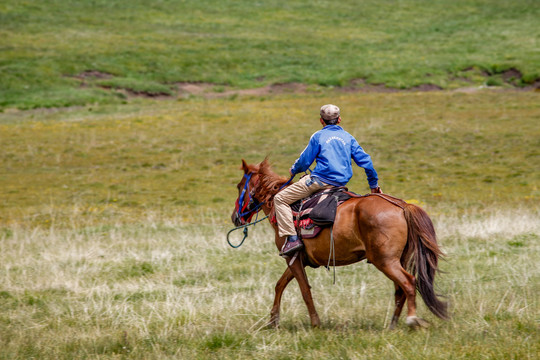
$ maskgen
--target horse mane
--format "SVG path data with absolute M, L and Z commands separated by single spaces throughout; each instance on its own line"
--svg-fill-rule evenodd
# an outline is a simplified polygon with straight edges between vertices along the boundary
M 288 180 L 287 178 L 280 176 L 273 171 L 269 162 L 267 158 L 259 164 L 258 174 L 259 176 L 258 185 L 255 191 L 255 197 L 261 202 L 265 202 L 267 206 L 272 207 L 273 198 L 275 195 Z

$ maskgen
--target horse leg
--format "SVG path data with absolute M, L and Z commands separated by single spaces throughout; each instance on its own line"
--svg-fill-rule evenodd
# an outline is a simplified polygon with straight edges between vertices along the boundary
M 416 294 L 416 279 L 401 266 L 400 262 L 396 260 L 396 261 L 389 262 L 382 264 L 375 264 L 375 266 L 394 282 L 395 286 L 401 288 L 407 301 L 407 313 L 406 324 L 412 328 L 421 327 L 427 327 L 428 323 L 424 320 L 416 316 L 416 304 L 415 300 Z M 397 318 L 402 311 L 396 303 L 396 308 L 390 327 L 391 328 L 397 324 Z M 399 305 L 402 309 L 403 304 Z
M 298 283 L 304 300 L 308 309 L 310 317 L 312 327 L 320 327 L 320 320 L 317 312 L 315 308 L 311 293 L 310 287 L 304 267 L 302 256 L 301 254 L 292 264 L 289 264 L 290 258 L 286 258 L 289 268 L 293 275 L 296 279 Z
M 282 295 L 285 289 L 289 283 L 294 277 L 290 269 L 288 267 L 276 284 L 275 290 L 275 294 L 274 303 L 271 312 L 271 316 L 270 320 L 269 325 L 277 328 L 279 326 L 280 316 L 280 307 Z
M 390 324 L 389 329 L 394 330 L 398 322 L 401 313 L 406 300 L 406 298 L 405 293 L 401 287 L 396 284 L 395 285 L 395 310 Z

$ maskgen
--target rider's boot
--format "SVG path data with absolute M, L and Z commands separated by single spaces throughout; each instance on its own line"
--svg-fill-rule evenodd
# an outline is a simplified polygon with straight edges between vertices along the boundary
M 281 253 L 279 254 L 283 256 L 286 255 L 291 255 L 297 251 L 303 248 L 304 246 L 300 238 L 296 235 L 290 235 L 289 237 L 288 235 L 286 242 L 283 247 Z

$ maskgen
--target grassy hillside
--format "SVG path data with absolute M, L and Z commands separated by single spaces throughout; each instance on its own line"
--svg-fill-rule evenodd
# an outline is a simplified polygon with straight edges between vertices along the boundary
M 139 1 L 114 0 L 80 1 L 22 1 L 7 0 L 0 3 L 0 47 L 2 54 L 0 61 L 0 108 L 54 107 L 95 103 L 120 103 L 125 101 L 125 91 L 150 95 L 176 95 L 178 82 L 206 82 L 237 87 L 257 87 L 272 83 L 295 82 L 328 86 L 347 86 L 354 79 L 405 89 L 426 83 L 446 88 L 475 84 L 524 86 L 539 78 L 540 55 L 538 48 L 540 7 L 535 0 L 449 1 L 290 1 Z

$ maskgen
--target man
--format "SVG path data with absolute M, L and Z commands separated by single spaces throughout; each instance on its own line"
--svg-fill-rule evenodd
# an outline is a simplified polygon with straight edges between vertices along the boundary
M 322 189 L 330 188 L 334 186 L 345 186 L 352 176 L 352 158 L 358 166 L 364 168 L 370 188 L 372 193 L 382 193 L 378 183 L 378 177 L 373 165 L 371 158 L 360 146 L 354 137 L 339 126 L 341 121 L 340 110 L 337 106 L 330 104 L 320 107 L 320 121 L 323 128 L 312 135 L 307 146 L 290 169 L 291 176 L 307 170 L 315 160 L 316 166 L 313 172 L 308 176 L 304 176 L 297 182 L 280 191 L 274 198 L 274 203 L 279 232 L 279 236 L 287 238 L 280 255 L 290 255 L 303 247 L 303 243 L 297 234 L 290 205 L 296 201 L 304 198 Z

